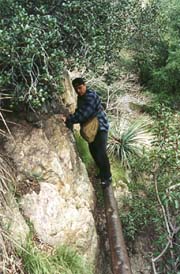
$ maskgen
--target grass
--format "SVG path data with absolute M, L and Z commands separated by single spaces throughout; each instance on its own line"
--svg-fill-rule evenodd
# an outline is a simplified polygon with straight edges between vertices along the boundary
M 35 244 L 29 239 L 27 243 L 26 250 L 20 250 L 20 257 L 22 258 L 23 268 L 27 274 L 85 274 L 83 273 L 89 274 L 93 274 L 91 266 L 87 265 L 85 259 L 81 256 L 74 250 L 70 247 L 62 246 L 55 249 L 51 255 L 39 250 Z
M 94 162 L 89 152 L 89 150 L 87 142 L 84 140 L 83 139 L 78 132 L 75 132 L 75 137 L 78 150 L 80 157 L 86 166 L 87 170 L 90 166 L 92 166 Z
M 92 274 L 92 271 L 91 266 L 87 265 L 86 261 L 79 255 L 78 256 L 77 252 L 72 249 L 68 247 L 63 246 L 55 250 L 55 252 L 53 258 L 54 261 L 61 265 L 68 270 L 67 274 L 84 274 L 84 273 L 88 274 Z
M 22 260 L 22 264 L 24 269 L 26 273 L 37 274 L 48 274 L 52 273 L 53 269 L 52 268 L 51 263 L 49 259 L 45 253 L 41 252 L 39 252 L 37 248 L 33 245 L 33 243 L 29 241 L 26 247 L 26 251 L 22 250 L 21 250 L 19 254 Z M 54 272 L 55 274 L 55 270 L 54 268 Z

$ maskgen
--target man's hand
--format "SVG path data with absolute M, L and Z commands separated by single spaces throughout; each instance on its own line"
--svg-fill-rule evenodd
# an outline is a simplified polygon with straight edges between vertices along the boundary
M 66 122 L 67 118 L 64 114 L 60 114 L 60 119 L 64 122 Z
M 72 132 L 73 130 L 73 124 L 69 121 L 67 120 L 68 116 L 63 115 L 65 114 L 60 114 L 60 120 L 62 120 L 65 124 L 67 128 L 69 128 Z

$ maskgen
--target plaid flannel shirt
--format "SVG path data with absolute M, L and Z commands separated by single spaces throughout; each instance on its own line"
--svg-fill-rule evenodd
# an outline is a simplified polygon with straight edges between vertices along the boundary
M 67 124 L 73 124 L 80 123 L 80 125 L 81 125 L 89 119 L 93 117 L 97 116 L 97 117 L 99 121 L 99 130 L 101 131 L 105 131 L 107 132 L 109 128 L 109 124 L 105 113 L 103 110 L 100 99 L 96 92 L 89 89 L 87 89 L 85 94 L 82 96 L 78 96 L 77 103 L 77 107 L 74 113 L 69 116 L 67 120 Z

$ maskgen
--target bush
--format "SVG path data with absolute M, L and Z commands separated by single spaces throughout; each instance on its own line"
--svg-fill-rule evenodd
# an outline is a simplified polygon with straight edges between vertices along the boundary
M 11 7 L 11 13 L 7 18 L 5 11 L 0 23 L 0 45 L 1 49 L 0 60 L 2 71 L 0 78 L 0 87 L 3 92 L 12 95 L 12 107 L 24 103 L 29 105 L 33 109 L 41 108 L 45 101 L 49 100 L 53 97 L 53 93 L 60 91 L 60 75 L 62 68 L 63 52 L 58 49 L 61 44 L 61 35 L 58 28 L 57 20 L 53 16 L 47 15 L 29 15 L 23 7 L 17 3 L 13 3 L 13 11 Z M 7 6 L 12 2 L 14 1 L 8 1 Z
M 63 66 L 72 69 L 76 67 L 85 65 L 87 69 L 96 71 L 98 66 L 102 66 L 106 63 L 111 63 L 119 58 L 119 53 L 132 29 L 131 25 L 139 2 L 138 0 L 118 1 L 113 2 L 107 1 L 104 2 L 92 0 L 54 1 L 42 0 L 37 3 L 33 1 L 11 0 L 0 0 L 1 7 L 0 36 L 0 66 L 2 72 L 0 78 L 0 91 L 12 95 L 12 106 L 18 106 L 25 104 L 35 110 L 40 108 L 61 90 L 60 84 L 60 78 Z
M 180 41 L 179 22 L 180 6 L 179 1 L 175 0 L 171 1 L 161 1 L 153 0 L 143 9 L 139 9 L 135 18 L 135 30 L 129 44 L 130 48 L 134 50 L 136 63 L 140 78 L 141 83 L 150 86 L 152 90 L 156 92 L 156 93 L 168 91 L 169 93 L 173 93 L 179 92 L 180 70 L 180 54 L 179 45 Z
M 179 215 L 180 211 L 179 202 L 180 197 L 178 189 L 179 189 L 179 166 L 180 162 L 179 139 L 179 132 L 180 128 L 179 123 L 179 113 L 174 111 L 170 108 L 160 102 L 153 108 L 151 113 L 155 122 L 152 128 L 153 133 L 155 137 L 152 148 L 149 153 L 144 155 L 141 159 L 135 160 L 131 163 L 132 167 L 131 180 L 135 180 L 137 177 L 137 182 L 128 187 L 133 191 L 134 200 L 132 198 L 132 203 L 133 207 L 130 207 L 129 218 L 124 217 L 125 224 L 127 225 L 129 221 L 132 228 L 133 226 L 133 231 L 127 231 L 131 237 L 138 232 L 138 226 L 137 222 L 138 218 L 143 221 L 141 225 L 145 226 L 144 215 L 146 216 L 148 224 L 152 224 L 155 232 L 153 239 L 154 256 L 153 259 L 153 268 L 162 273 L 177 273 L 179 266 L 177 263 L 179 256 L 179 230 L 180 220 Z M 140 178 L 145 183 L 146 188 L 140 196 L 139 193 L 139 189 L 135 189 L 136 185 L 139 186 L 139 182 Z M 134 210 L 135 206 L 143 209 Z M 136 199 L 135 194 L 138 194 L 139 199 Z M 144 203 L 140 205 L 140 199 Z

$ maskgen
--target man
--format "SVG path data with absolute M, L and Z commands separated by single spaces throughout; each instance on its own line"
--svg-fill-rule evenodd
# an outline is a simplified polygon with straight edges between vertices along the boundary
M 99 176 L 101 180 L 101 184 L 103 188 L 108 187 L 112 180 L 111 176 L 110 165 L 106 150 L 108 133 L 109 126 L 108 121 L 106 115 L 103 110 L 100 99 L 96 92 L 88 89 L 83 78 L 76 78 L 71 82 L 78 96 L 77 101 L 77 107 L 74 113 L 69 115 L 64 121 L 65 121 L 68 128 L 72 129 L 73 124 L 79 123 L 81 127 L 84 122 L 86 122 L 91 118 L 95 116 L 98 118 L 99 123 L 99 127 L 94 141 L 88 144 L 90 152 L 96 164 L 99 169 Z

